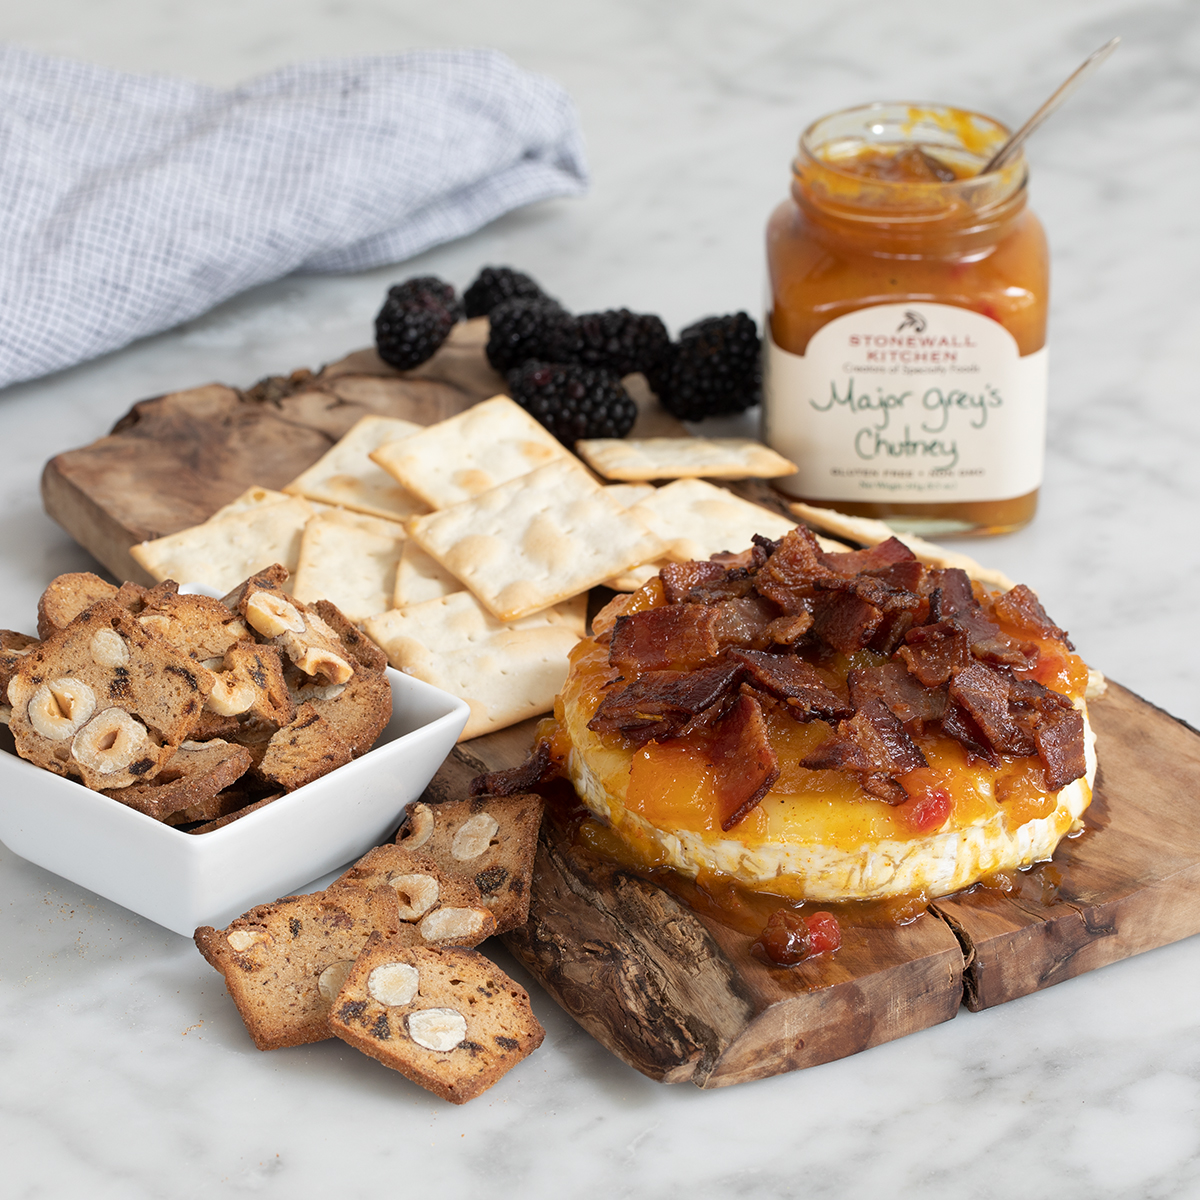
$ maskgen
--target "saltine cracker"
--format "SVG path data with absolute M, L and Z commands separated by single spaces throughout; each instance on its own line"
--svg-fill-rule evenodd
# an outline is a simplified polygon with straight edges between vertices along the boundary
M 406 537 L 402 524 L 343 509 L 332 509 L 313 516 L 304 528 L 292 591 L 293 596 L 306 604 L 325 598 L 331 601 L 354 623 L 385 611 L 391 607 L 396 583 L 397 566 Z
M 403 546 L 396 572 L 393 607 L 400 608 L 438 598 L 463 590 L 463 585 L 428 554 L 412 539 L 407 539 Z
M 132 557 L 157 580 L 169 579 L 206 585 L 220 594 L 228 592 L 243 580 L 274 563 L 281 563 L 291 574 L 296 570 L 303 528 L 313 514 L 313 507 L 301 497 L 290 497 L 282 501 L 267 503 L 212 520 L 167 536 L 134 545 L 130 550 Z
M 500 621 L 511 621 L 567 599 L 633 567 L 662 556 L 667 550 L 661 539 L 632 514 L 604 491 L 573 458 L 561 459 L 486 492 L 472 500 L 410 521 L 409 535 L 468 587 Z
M 386 519 L 399 520 L 427 511 L 427 506 L 397 483 L 395 479 L 370 459 L 371 452 L 384 445 L 395 443 L 426 428 L 408 421 L 375 415 L 363 417 L 321 458 L 285 487 L 285 492 Z
M 395 443 L 387 444 L 370 453 L 372 460 L 433 509 L 443 509 L 467 501 L 490 489 L 559 459 L 574 459 L 562 444 L 526 411 L 506 396 L 496 396 Z
M 741 438 L 657 437 L 641 439 L 583 439 L 575 443 L 575 452 L 607 480 L 640 481 L 702 477 L 726 479 L 771 478 L 793 474 L 798 468 L 792 463 L 758 441 Z
M 498 622 L 469 592 L 461 591 L 400 610 L 395 609 L 365 621 L 364 632 L 384 650 L 393 667 L 464 699 L 472 711 L 460 740 L 479 736 L 550 710 L 567 674 L 569 652 L 585 634 L 586 596 L 582 595 L 523 619 L 507 623 Z

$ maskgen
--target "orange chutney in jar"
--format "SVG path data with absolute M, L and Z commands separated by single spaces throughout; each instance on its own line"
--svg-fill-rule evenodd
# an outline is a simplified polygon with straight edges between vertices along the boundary
M 1026 524 L 1035 512 L 1044 456 L 1048 255 L 1042 227 L 1026 206 L 1027 170 L 1021 156 L 994 172 L 980 173 L 1009 132 L 989 117 L 948 107 L 876 104 L 823 117 L 804 133 L 793 169 L 791 196 L 771 216 L 766 233 L 771 296 L 765 339 L 764 438 L 798 465 L 798 474 L 775 482 L 795 497 L 853 514 L 882 518 L 898 529 L 921 534 L 1010 531 Z

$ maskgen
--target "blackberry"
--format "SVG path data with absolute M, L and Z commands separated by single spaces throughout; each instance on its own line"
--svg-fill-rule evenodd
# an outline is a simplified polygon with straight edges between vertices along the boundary
M 399 371 L 412 369 L 429 359 L 442 344 L 462 314 L 462 307 L 452 286 L 431 276 L 413 278 L 390 288 L 384 304 L 375 319 L 376 345 L 381 358 Z
M 636 404 L 622 386 L 619 376 L 610 371 L 573 364 L 549 363 L 533 360 L 509 372 L 507 378 L 512 398 L 569 448 L 579 438 L 624 437 L 632 428 L 637 416 Z
M 489 315 L 496 306 L 509 299 L 551 300 L 530 276 L 507 267 L 497 267 L 485 266 L 463 295 L 467 318 Z
M 724 316 L 704 319 L 684 329 L 668 355 L 650 374 L 649 381 L 664 407 L 678 418 L 693 421 L 716 415 L 738 412 L 758 403 L 761 397 L 761 370 L 760 343 L 755 322 L 744 311 Z
M 511 370 L 532 359 L 547 361 L 560 361 L 564 359 L 573 322 L 569 314 L 554 301 L 516 298 L 502 302 L 490 313 L 490 332 L 486 350 L 488 360 L 495 369 L 502 372 Z
M 658 316 L 637 314 L 625 309 L 579 315 L 575 319 L 566 360 L 611 370 L 622 376 L 638 371 L 649 374 L 657 367 L 669 349 L 670 341 L 665 325 Z

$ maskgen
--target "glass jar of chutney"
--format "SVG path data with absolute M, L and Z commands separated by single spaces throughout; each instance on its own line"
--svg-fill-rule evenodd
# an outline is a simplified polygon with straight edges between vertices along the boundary
M 981 170 L 1010 133 L 988 116 L 942 106 L 874 104 L 823 117 L 802 134 L 790 195 L 772 214 L 766 233 L 771 302 L 764 337 L 764 440 L 798 465 L 798 473 L 775 483 L 792 496 L 852 514 L 882 518 L 898 530 L 927 535 L 1006 532 L 1021 527 L 1034 516 L 1042 473 L 1046 425 L 1048 253 L 1041 225 L 1026 205 L 1027 168 L 1020 155 L 997 171 Z

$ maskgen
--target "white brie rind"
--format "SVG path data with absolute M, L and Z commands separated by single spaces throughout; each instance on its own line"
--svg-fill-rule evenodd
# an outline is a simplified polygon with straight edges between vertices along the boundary
M 620 799 L 610 795 L 576 744 L 569 753 L 568 770 L 576 791 L 588 808 L 632 841 L 656 850 L 664 863 L 692 879 L 702 872 L 718 872 L 749 887 L 820 902 L 882 899 L 917 895 L 942 896 L 962 889 L 993 873 L 1023 868 L 1050 858 L 1062 838 L 1079 827 L 1080 818 L 1090 802 L 1096 770 L 1095 742 L 1083 700 L 1075 702 L 1084 715 L 1087 774 L 1059 791 L 1055 811 L 1010 829 L 1002 808 L 972 823 L 949 828 L 904 839 L 881 839 L 849 849 L 816 842 L 760 842 L 750 846 L 735 833 L 664 830 L 625 808 Z

